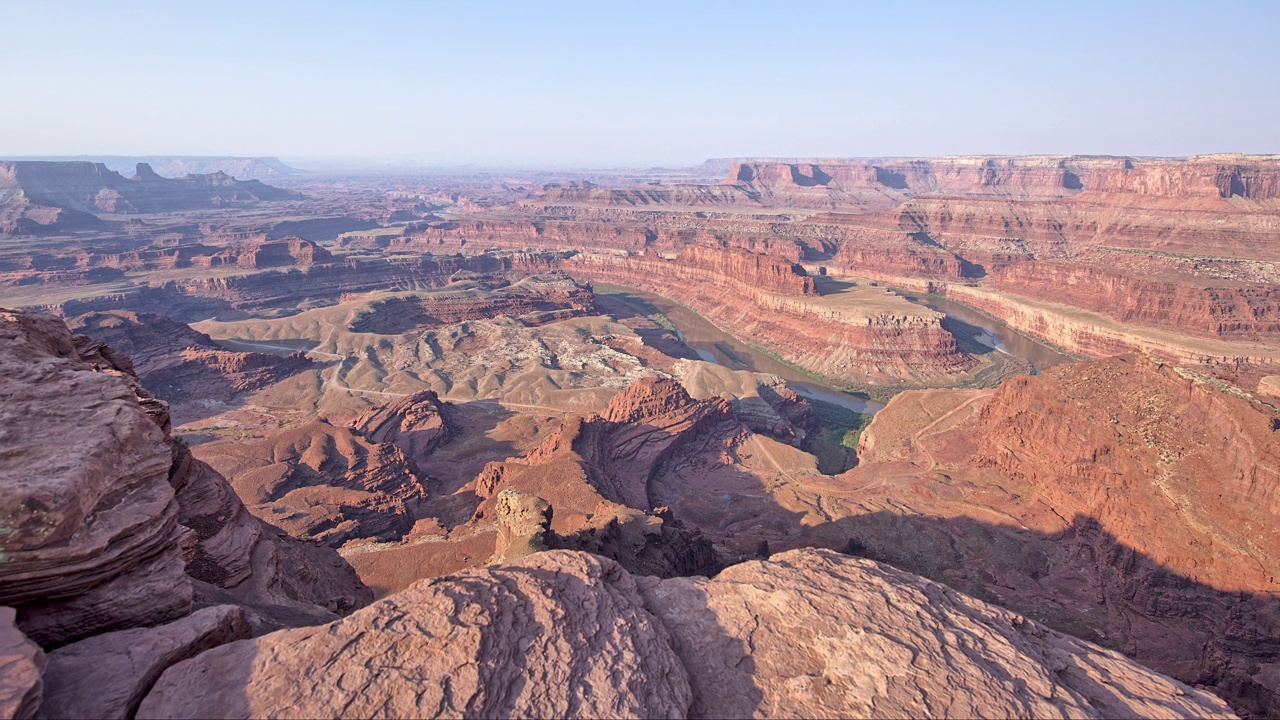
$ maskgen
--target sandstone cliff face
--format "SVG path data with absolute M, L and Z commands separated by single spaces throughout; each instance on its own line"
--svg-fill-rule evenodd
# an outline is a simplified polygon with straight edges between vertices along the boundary
M 406 227 L 403 236 L 380 236 L 362 246 L 390 251 L 443 252 L 453 251 L 473 253 L 495 248 L 513 250 L 532 248 L 573 250 L 623 250 L 638 253 L 648 249 L 666 252 L 679 252 L 690 246 L 733 248 L 800 261 L 806 252 L 803 241 L 775 234 L 770 227 L 751 222 L 743 223 L 730 218 L 719 218 L 713 223 L 690 223 L 685 214 L 647 211 L 642 213 L 627 210 L 530 206 L 526 209 L 535 219 L 520 216 L 479 220 L 467 219 Z M 540 219 L 549 214 L 556 218 Z
M 1129 194 L 1169 197 L 1227 198 L 1234 196 L 1255 199 L 1280 199 L 1280 162 L 1250 162 L 1242 164 L 1228 164 L 1215 161 L 1210 157 L 1192 159 L 1186 163 L 1164 162 L 1099 171 L 1089 176 L 1085 186 L 1085 190 L 1106 193 Z
M 9 417 L 0 472 L 5 563 L 0 564 L 0 598 L 17 609 L 0 612 L 0 661 L 5 679 L 0 695 L 8 717 L 32 717 L 37 711 L 41 687 L 32 670 L 44 673 L 45 716 L 127 717 L 167 665 L 214 645 L 272 629 L 325 622 L 368 602 L 372 596 L 334 551 L 278 538 L 276 532 L 249 516 L 224 479 L 170 440 L 168 407 L 139 385 L 128 357 L 101 342 L 71 334 L 63 322 L 45 314 L 0 310 L 0 398 Z M 38 650 L 30 653 L 12 625 L 49 652 L 47 666 Z M 193 607 L 223 606 L 191 615 Z
M 717 249 L 693 246 L 684 251 L 678 258 L 682 264 L 703 270 L 715 276 L 735 279 L 746 286 L 785 295 L 817 295 L 813 282 L 802 267 L 779 258 L 738 249 Z
M 1109 268 L 1066 262 L 1042 261 L 1011 264 L 993 271 L 994 287 L 1011 293 L 1050 299 L 1105 314 L 1119 321 L 1157 327 L 1173 326 L 1184 332 L 1205 336 L 1239 339 L 1257 339 L 1280 334 L 1280 287 L 1262 285 L 1224 284 L 1214 288 L 1211 283 L 1196 285 L 1139 277 Z
M 1244 365 L 1260 368 L 1274 367 L 1275 357 L 1264 344 L 1202 344 L 1175 332 L 1135 332 L 1111 321 L 1105 316 L 1083 313 L 1069 306 L 1044 303 L 976 288 L 948 285 L 946 289 L 948 297 L 986 312 L 1016 330 L 1047 341 L 1068 352 L 1086 357 L 1101 358 L 1138 351 L 1149 354 L 1162 360 L 1209 368 L 1216 364 L 1235 366 Z
M 922 716 L 1231 717 L 1219 699 L 1147 670 L 1123 657 L 917 577 L 874 563 L 820 551 L 799 551 L 733 567 L 714 580 L 634 578 L 610 559 L 553 550 L 517 562 L 424 582 L 325 628 L 285 631 L 217 648 L 168 669 L 142 704 L 138 717 L 197 717 L 216 707 L 222 717 L 326 716 L 341 712 L 365 716 L 698 717 L 799 715 L 881 717 Z
M 745 190 L 760 198 L 761 204 L 790 207 L 854 209 L 874 209 L 894 206 L 910 195 L 923 193 L 1008 194 L 1026 196 L 1059 197 L 1071 195 L 1080 189 L 1079 164 L 1068 158 L 950 158 L 946 159 L 872 162 L 842 161 L 823 161 L 815 163 L 745 162 L 731 165 L 728 177 L 722 184 Z
M 212 267 L 233 266 L 249 269 L 264 269 L 276 267 L 295 267 L 302 268 L 334 262 L 335 258 L 329 251 L 313 242 L 300 237 L 293 236 L 277 240 L 258 241 L 231 247 L 206 256 L 195 256 L 191 258 L 192 265 Z

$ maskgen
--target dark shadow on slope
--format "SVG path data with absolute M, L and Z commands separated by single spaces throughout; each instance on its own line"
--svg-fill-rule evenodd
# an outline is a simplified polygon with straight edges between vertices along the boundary
M 1280 661 L 1280 597 L 1270 594 L 1220 590 L 1162 566 L 1148 556 L 1120 542 L 1094 518 L 1077 515 L 1068 530 L 1056 536 L 962 517 L 948 518 L 883 511 L 812 524 L 812 514 L 790 510 L 762 498 L 764 488 L 758 478 L 735 468 L 731 475 L 754 490 L 722 488 L 700 495 L 686 491 L 674 504 L 677 516 L 719 543 L 739 551 L 739 560 L 751 559 L 751 548 L 768 546 L 773 552 L 809 546 L 823 547 L 880 561 L 946 584 L 973 597 L 1014 610 L 1058 630 L 1122 652 L 1145 665 L 1192 685 L 1207 685 L 1245 716 L 1274 717 L 1280 714 L 1280 695 L 1263 683 L 1268 671 Z

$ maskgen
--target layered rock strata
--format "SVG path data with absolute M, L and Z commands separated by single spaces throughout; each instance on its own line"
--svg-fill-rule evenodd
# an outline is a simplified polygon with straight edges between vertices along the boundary
M 82 360 L 64 323 L 44 315 L 6 311 L 0 314 L 0 395 L 3 399 L 5 446 L 10 449 L 0 459 L 0 515 L 9 527 L 0 543 L 7 560 L 1 573 L 0 602 L 18 607 L 18 623 L 29 636 L 47 648 L 102 632 L 166 621 L 187 613 L 191 606 L 191 588 L 181 554 L 182 531 L 177 520 L 179 510 L 169 478 L 171 452 L 163 428 L 140 408 L 135 391 L 122 376 L 101 372 Z
M 427 390 L 395 400 L 367 411 L 353 421 L 352 429 L 371 442 L 392 444 L 401 449 L 410 460 L 419 462 L 427 458 L 456 432 L 456 423 L 451 421 L 452 410 L 449 404 L 441 401 L 437 393 Z
M 590 287 L 580 285 L 557 273 L 531 276 L 504 287 L 479 289 L 467 288 L 452 292 L 447 290 L 421 295 L 399 296 L 376 302 L 365 315 L 354 320 L 350 325 L 351 331 L 396 334 L 420 329 L 440 328 L 459 323 L 505 315 L 515 316 L 528 324 L 535 325 L 593 313 L 594 297 Z
M 19 626 L 46 649 L 104 632 L 159 623 L 188 614 L 193 604 L 193 577 L 254 606 L 287 608 L 287 614 L 321 622 L 369 601 L 369 592 L 336 554 L 282 539 L 245 513 L 243 505 L 221 477 L 168 441 L 168 408 L 138 384 L 127 358 L 99 342 L 72 336 L 61 321 L 40 314 L 6 311 L 0 316 L 0 393 L 4 398 L 12 451 L 6 454 L 1 474 L 10 506 L 4 513 L 13 524 L 3 547 L 8 559 L 0 573 L 0 596 L 17 607 Z M 290 573 L 282 564 L 305 555 L 307 569 Z
M 133 371 L 144 385 L 169 404 L 213 400 L 229 402 L 312 368 L 313 363 L 300 353 L 286 357 L 258 352 L 242 352 L 227 350 L 207 335 L 162 315 L 117 310 L 103 313 L 89 313 L 68 320 L 68 326 L 75 332 L 86 335 L 129 357 Z
M 289 535 L 338 547 L 356 538 L 395 539 L 407 533 L 414 524 L 414 509 L 427 492 L 411 461 L 399 447 L 388 443 L 371 442 L 349 428 L 318 419 L 265 439 L 245 443 L 227 442 L 199 447 L 197 453 L 230 480 L 237 493 L 256 516 L 286 531 Z
M 411 291 L 444 287 L 458 278 L 490 276 L 500 285 L 509 280 L 557 269 L 560 255 L 548 253 L 519 253 L 502 255 L 456 256 L 415 255 L 411 256 L 345 256 L 338 261 L 311 265 L 298 265 L 174 280 L 157 280 L 119 292 L 105 293 L 96 297 L 58 302 L 56 309 L 69 316 L 90 312 L 122 309 L 163 314 L 182 320 L 249 312 L 272 313 L 281 308 L 334 303 L 352 295 L 378 291 Z

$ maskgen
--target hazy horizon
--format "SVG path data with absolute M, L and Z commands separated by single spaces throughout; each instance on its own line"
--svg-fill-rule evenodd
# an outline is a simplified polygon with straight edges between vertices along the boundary
M 360 7 L 326 3 L 216 6 L 45 2 L 2 6 L 17 61 L 0 70 L 11 111 L 0 115 L 0 156 L 128 155 L 275 156 L 291 164 L 577 167 L 689 166 L 717 157 L 850 157 L 1015 154 L 1088 154 L 1182 156 L 1219 152 L 1280 153 L 1274 117 L 1280 116 L 1280 57 L 1272 49 L 1280 28 L 1280 5 L 1273 2 L 1082 4 L 1060 7 L 991 2 L 978 9 L 939 4 L 871 8 L 819 3 L 796 9 L 738 3 L 604 8 L 582 3 L 537 7 L 491 3 L 391 3 Z

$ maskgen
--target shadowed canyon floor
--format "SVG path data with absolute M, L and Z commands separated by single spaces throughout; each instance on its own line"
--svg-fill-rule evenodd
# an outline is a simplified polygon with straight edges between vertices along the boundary
M 1280 711 L 1280 504 L 1279 166 L 1273 157 L 1209 156 L 1184 160 L 1038 156 L 817 162 L 737 161 L 636 186 L 631 177 L 275 177 L 289 192 L 219 180 L 127 179 L 99 167 L 0 166 L 0 304 L 33 308 L 0 314 L 0 389 L 5 401 L 0 589 L 4 716 L 231 717 L 332 715 L 445 716 L 1271 716 Z

